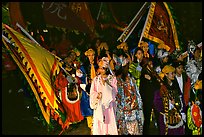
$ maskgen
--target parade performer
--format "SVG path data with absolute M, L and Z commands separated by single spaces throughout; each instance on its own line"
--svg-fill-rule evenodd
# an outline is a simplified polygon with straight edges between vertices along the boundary
M 184 105 L 180 98 L 180 96 L 182 96 L 180 91 L 178 87 L 176 87 L 173 85 L 173 81 L 175 78 L 175 68 L 170 65 L 166 65 L 162 70 L 159 76 L 160 76 L 162 81 L 163 81 L 159 91 L 156 91 L 154 98 L 154 105 L 156 110 L 159 114 L 159 123 L 160 134 L 163 135 L 184 135 L 185 133 L 184 123 L 185 117 L 185 113 L 183 109 L 183 105 Z
M 69 127 L 69 124 L 71 124 L 79 122 L 85 118 L 82 115 L 80 107 L 80 98 L 79 98 L 81 90 L 80 86 L 79 86 L 81 82 L 80 81 L 78 77 L 76 75 L 76 70 L 74 67 L 71 56 L 71 52 L 69 52 L 69 54 L 64 60 L 65 64 L 64 65 L 65 69 L 62 69 L 56 79 L 55 83 L 56 93 L 62 102 L 64 108 L 67 114 L 67 118 L 64 126 L 67 127 L 65 126 Z
M 129 65 L 129 58 L 124 53 L 122 56 L 116 57 L 113 58 L 116 63 L 115 69 L 116 67 L 116 69 L 115 73 L 117 78 L 117 83 L 118 93 L 116 97 L 116 105 L 117 103 L 116 112 L 116 116 L 118 131 L 119 135 L 142 135 L 143 133 L 143 124 L 144 120 L 143 111 L 143 105 L 141 97 L 139 92 L 139 88 L 137 87 L 135 79 L 128 73 Z
M 87 61 L 85 60 L 84 62 L 77 71 L 78 74 L 77 74 L 81 81 L 82 82 L 81 85 L 83 89 L 82 91 L 81 102 L 81 108 L 82 114 L 87 120 L 87 124 L 91 131 L 91 135 L 92 134 L 93 116 L 93 110 L 90 106 L 90 89 L 92 80 L 93 80 L 97 73 L 96 71 L 98 66 L 96 62 L 95 53 L 95 51 L 91 48 L 90 48 L 84 53 L 88 60 Z
M 90 94 L 90 105 L 93 110 L 94 108 L 93 119 L 93 135 L 118 135 L 117 127 L 116 122 L 116 118 L 115 114 L 116 108 L 115 97 L 117 93 L 117 81 L 115 76 L 110 73 L 109 65 L 109 61 L 108 57 L 104 57 L 98 61 L 99 71 L 98 69 L 99 74 L 93 80 L 91 85 Z

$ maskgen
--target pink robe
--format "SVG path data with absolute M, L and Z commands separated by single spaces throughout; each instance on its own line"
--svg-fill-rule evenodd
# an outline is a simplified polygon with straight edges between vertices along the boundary
M 94 108 L 93 117 L 93 135 L 118 135 L 117 127 L 116 122 L 116 117 L 115 112 L 116 106 L 115 101 L 115 97 L 117 93 L 117 82 L 116 77 L 115 77 L 111 75 L 108 76 L 109 86 L 106 82 L 104 86 L 102 83 L 101 76 L 99 75 L 94 78 L 92 84 L 91 83 L 90 96 L 90 106 L 93 110 Z M 97 96 L 99 92 L 102 92 L 102 98 L 99 100 L 98 101 Z

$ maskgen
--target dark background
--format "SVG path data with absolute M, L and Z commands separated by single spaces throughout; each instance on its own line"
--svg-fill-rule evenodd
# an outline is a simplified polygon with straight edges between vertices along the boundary
M 194 40 L 196 44 L 200 43 L 202 40 L 202 2 L 167 2 L 173 9 L 172 8 L 172 13 L 176 18 L 176 20 L 179 24 L 177 28 L 177 30 L 179 34 L 180 40 L 186 45 L 188 40 Z M 129 23 L 140 9 L 144 3 L 145 2 L 110 2 L 111 5 L 113 9 L 113 11 L 117 19 L 121 22 Z M 28 20 L 36 24 L 43 25 L 43 17 L 41 7 L 41 3 L 39 2 L 21 2 L 21 6 L 23 14 L 23 15 L 27 21 Z M 101 2 L 88 2 L 92 15 L 93 18 L 96 19 L 99 9 Z

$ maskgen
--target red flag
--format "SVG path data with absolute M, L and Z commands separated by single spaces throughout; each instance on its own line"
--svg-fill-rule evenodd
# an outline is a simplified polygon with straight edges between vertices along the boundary
M 174 21 L 169 8 L 166 2 L 152 2 L 150 7 L 146 22 L 145 26 L 144 27 L 142 36 L 145 38 L 146 38 L 157 43 L 164 48 L 169 50 L 170 54 L 171 53 L 176 49 L 180 49 L 178 40 L 177 33 L 175 26 Z
M 93 19 L 89 8 L 86 2 L 69 2 L 69 8 L 78 16 L 86 23 L 89 28 L 93 31 L 95 24 L 94 19 Z
M 91 30 L 86 23 L 82 21 L 82 19 L 73 12 L 69 7 L 69 3 L 65 2 L 43 2 L 43 12 L 45 20 L 46 23 L 51 25 L 60 27 L 69 29 L 70 30 L 78 30 L 82 32 L 89 33 L 89 34 L 93 32 Z

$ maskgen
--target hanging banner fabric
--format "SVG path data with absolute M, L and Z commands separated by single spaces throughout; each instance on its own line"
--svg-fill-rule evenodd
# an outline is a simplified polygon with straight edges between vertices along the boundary
M 50 124 L 50 121 L 51 117 L 57 119 L 59 123 L 59 124 L 63 125 L 60 114 L 62 106 L 60 106 L 60 100 L 56 97 L 54 87 L 53 87 L 55 79 L 60 70 L 61 66 L 59 60 L 58 62 L 57 58 L 44 48 L 37 44 L 33 42 L 20 33 L 16 31 L 7 25 L 3 24 L 2 25 L 3 34 L 7 34 L 4 36 L 7 36 L 10 41 L 10 43 L 7 41 L 2 37 L 2 40 L 7 49 L 11 51 L 11 55 L 14 60 L 24 75 L 30 86 L 33 92 L 42 113 L 47 123 Z
M 145 38 L 146 38 L 157 43 L 162 47 L 163 47 L 169 51 L 171 53 L 175 50 L 180 48 L 178 40 L 177 33 L 173 18 L 171 14 L 170 10 L 166 2 L 152 2 L 150 7 L 146 22 L 145 26 L 144 27 L 142 36 Z
M 82 21 L 82 19 L 73 12 L 69 7 L 69 6 L 68 2 L 43 2 L 42 6 L 43 8 L 43 13 L 46 24 L 47 24 L 59 27 L 65 28 L 71 30 L 78 30 L 82 32 L 90 34 L 91 33 L 92 33 L 91 29 L 90 29 L 86 23 L 87 22 Z

